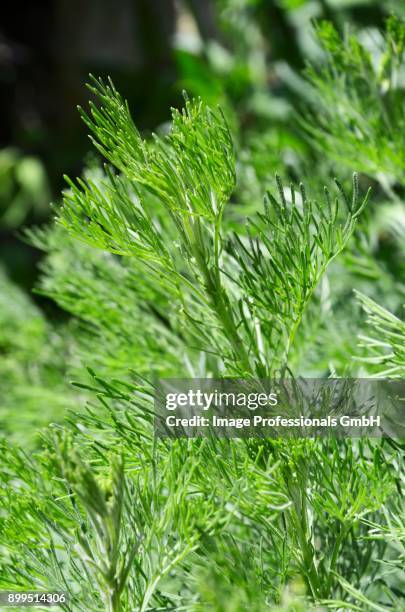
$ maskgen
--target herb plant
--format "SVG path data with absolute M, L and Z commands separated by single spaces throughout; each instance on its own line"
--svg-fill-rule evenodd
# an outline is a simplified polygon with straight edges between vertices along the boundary
M 221 111 L 187 98 L 181 111 L 174 110 L 170 132 L 144 140 L 133 123 L 128 107 L 112 83 L 92 78 L 90 88 L 94 98 L 89 113 L 81 111 L 95 147 L 108 164 L 90 166 L 78 180 L 68 179 L 62 206 L 56 209 L 56 224 L 29 234 L 30 241 L 46 252 L 40 291 L 73 316 L 65 328 L 38 331 L 58 339 L 74 388 L 68 386 L 63 366 L 58 367 L 69 413 L 42 432 L 41 447 L 33 453 L 2 439 L 0 476 L 1 558 L 0 586 L 4 589 L 38 589 L 69 592 L 68 611 L 216 610 L 220 611 L 342 609 L 383 611 L 404 609 L 404 515 L 401 494 L 403 460 L 401 440 L 281 440 L 155 439 L 153 429 L 154 376 L 269 378 L 279 373 L 330 375 L 358 374 L 400 376 L 405 372 L 404 322 L 377 302 L 386 289 L 391 310 L 397 310 L 403 279 L 394 278 L 383 249 L 377 250 L 371 238 L 377 223 L 367 185 L 371 181 L 389 209 L 400 204 L 403 185 L 402 134 L 404 110 L 393 74 L 403 69 L 403 25 L 390 20 L 382 71 L 376 85 L 369 59 L 354 38 L 349 41 L 350 58 L 337 34 L 326 25 L 321 33 L 334 60 L 317 76 L 308 74 L 321 105 L 317 119 L 303 118 L 307 133 L 331 163 L 344 159 L 342 167 L 358 165 L 362 175 L 340 181 L 309 178 L 309 187 L 276 177 L 263 189 L 265 202 L 245 219 L 246 167 L 238 162 L 241 152 Z M 364 290 L 345 307 L 347 283 Z M 389 117 L 397 128 L 389 130 L 379 107 L 393 104 Z M 340 111 L 330 116 L 338 101 L 330 99 L 339 83 Z M 45 362 L 43 374 L 57 366 Z M 400 236 L 391 238 L 400 252 Z M 27 376 L 17 371 L 16 382 Z

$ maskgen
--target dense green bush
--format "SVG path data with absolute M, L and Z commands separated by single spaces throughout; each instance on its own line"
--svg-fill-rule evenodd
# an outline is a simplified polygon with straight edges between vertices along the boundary
M 2 439 L 0 480 L 1 588 L 67 590 L 70 610 L 202 610 L 235 611 L 335 609 L 404 610 L 404 514 L 401 495 L 403 476 L 403 444 L 392 440 L 156 440 L 153 433 L 154 376 L 201 377 L 224 376 L 269 377 L 288 368 L 293 375 L 334 376 L 401 376 L 405 371 L 403 304 L 405 214 L 403 204 L 404 45 L 405 25 L 392 19 L 371 53 L 353 34 L 342 40 L 329 24 L 318 30 L 327 52 L 322 72 L 307 71 L 308 107 L 294 125 L 295 136 L 286 141 L 297 162 L 271 181 L 264 161 L 275 159 L 276 136 L 261 139 L 260 129 L 241 139 L 235 113 L 231 130 L 223 114 L 200 100 L 186 100 L 183 111 L 174 111 L 170 132 L 143 140 L 114 84 L 91 79 L 91 90 L 97 99 L 82 116 L 106 165 L 93 165 L 77 180 L 69 179 L 54 225 L 28 234 L 31 242 L 46 253 L 39 290 L 71 315 L 67 322 L 52 326 L 12 288 L 4 290 L 0 339 L 3 407 L 10 413 L 30 404 L 27 395 L 36 391 L 36 409 L 52 409 L 54 424 L 43 430 L 35 453 Z M 283 139 L 276 152 L 284 155 Z

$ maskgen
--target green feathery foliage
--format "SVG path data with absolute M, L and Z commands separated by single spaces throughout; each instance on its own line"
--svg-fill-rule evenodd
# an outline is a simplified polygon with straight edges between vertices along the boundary
M 301 352 L 316 343 L 309 339 L 334 315 L 333 291 L 342 300 L 347 299 L 338 282 L 343 268 L 346 281 L 353 270 L 340 254 L 362 235 L 361 216 L 369 197 L 355 173 L 350 194 L 337 180 L 332 188 L 284 187 L 279 176 L 263 207 L 238 226 L 245 210 L 238 200 L 237 154 L 223 114 L 209 109 L 200 101 L 187 101 L 183 112 L 174 111 L 170 133 L 144 141 L 134 125 L 127 106 L 111 83 L 92 80 L 91 89 L 99 100 L 84 117 L 97 150 L 110 162 L 102 171 L 94 168 L 76 181 L 69 179 L 55 227 L 29 234 L 32 242 L 46 251 L 40 290 L 78 321 L 69 372 L 89 404 L 70 410 L 66 421 L 43 432 L 41 450 L 32 455 L 2 440 L 0 472 L 0 588 L 66 590 L 71 598 L 63 610 L 93 611 L 210 610 L 214 611 L 343 609 L 362 610 L 402 609 L 405 590 L 401 563 L 403 555 L 400 512 L 403 457 L 401 444 L 389 440 L 155 439 L 153 427 L 153 375 L 270 377 L 287 368 L 295 376 L 306 366 Z M 372 320 L 378 338 L 365 344 L 374 362 L 362 362 L 372 374 L 376 366 L 395 376 L 403 371 L 403 323 L 366 298 L 361 299 Z M 343 369 L 346 357 L 343 341 L 313 357 L 312 365 L 318 375 L 331 374 L 324 364 L 332 354 Z M 351 326 L 344 332 L 355 342 Z
M 36 444 L 37 429 L 47 425 L 51 420 L 62 418 L 67 409 L 74 407 L 79 396 L 72 391 L 65 379 L 67 368 L 68 355 L 73 353 L 75 342 L 68 334 L 54 328 L 48 323 L 40 310 L 23 291 L 16 287 L 0 268 L 0 395 L 1 399 L 0 428 L 10 439 L 17 440 L 26 446 Z M 42 405 L 38 414 L 38 403 Z
M 405 322 L 366 296 L 361 294 L 357 294 L 359 300 L 363 308 L 367 314 L 367 319 L 370 335 L 359 335 L 361 344 L 367 351 L 367 357 L 363 357 L 363 361 L 373 367 L 377 372 L 379 377 L 401 377 L 405 375 Z
M 405 48 L 405 24 L 394 16 L 387 20 L 386 30 L 383 36 L 375 33 L 381 40 L 373 52 L 353 34 L 348 33 L 343 41 L 331 23 L 325 22 L 318 26 L 317 33 L 326 55 L 325 65 L 320 71 L 315 68 L 308 68 L 307 77 L 313 89 L 314 107 L 305 117 L 304 125 L 314 145 L 338 163 L 356 168 L 378 180 L 387 192 L 391 192 L 396 183 L 404 184 L 404 127 L 405 117 L 402 92 L 404 74 L 403 63 Z
M 150 283 L 159 282 L 177 304 L 195 334 L 195 341 L 204 351 L 216 355 L 232 373 L 267 377 L 276 366 L 284 365 L 295 334 L 310 298 L 328 266 L 344 247 L 354 230 L 357 219 L 368 197 L 359 203 L 357 179 L 354 175 L 352 197 L 348 198 L 338 182 L 335 197 L 325 188 L 324 203 L 309 199 L 302 185 L 297 198 L 293 185 L 287 200 L 281 180 L 277 178 L 278 196 L 268 195 L 264 213 L 248 221 L 248 239 L 228 232 L 222 223 L 224 207 L 234 188 L 233 145 L 224 119 L 197 103 L 187 102 L 184 113 L 174 112 L 172 132 L 164 139 L 155 137 L 152 143 L 144 143 L 137 132 L 127 108 L 112 85 L 99 84 L 100 94 L 104 106 L 102 112 L 92 106 L 93 121 L 85 116 L 97 146 L 123 173 L 117 177 L 110 167 L 98 186 L 93 180 L 69 182 L 70 190 L 66 193 L 59 221 L 74 235 L 98 247 L 137 258 L 137 265 L 149 274 Z M 151 216 L 155 207 L 160 211 L 158 226 Z M 162 237 L 167 234 L 174 239 L 172 244 L 167 244 Z M 124 146 L 123 138 L 130 139 L 131 147 Z M 192 155 L 193 147 L 202 152 L 198 155 Z

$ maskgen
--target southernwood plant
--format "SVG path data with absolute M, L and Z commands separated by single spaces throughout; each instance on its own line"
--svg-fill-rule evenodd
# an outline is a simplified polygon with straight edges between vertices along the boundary
M 170 131 L 145 140 L 140 136 L 127 106 L 112 84 L 91 79 L 92 102 L 88 113 L 81 111 L 95 147 L 108 164 L 89 167 L 81 178 L 69 182 L 52 227 L 30 233 L 30 241 L 46 252 L 40 289 L 73 317 L 64 329 L 47 331 L 54 340 L 55 363 L 44 360 L 38 384 L 47 387 L 46 373 L 58 370 L 57 400 L 65 393 L 69 416 L 43 431 L 41 444 L 34 453 L 2 440 L 0 513 L 1 541 L 1 589 L 66 590 L 71 598 L 64 610 L 83 611 L 211 610 L 229 612 L 252 610 L 404 610 L 405 518 L 401 494 L 403 459 L 401 441 L 362 439 L 234 440 L 197 439 L 157 440 L 153 432 L 153 382 L 156 376 L 268 378 L 280 374 L 404 376 L 405 369 L 405 326 L 400 314 L 401 277 L 394 277 L 370 238 L 381 222 L 366 191 L 371 182 L 389 215 L 399 207 L 402 193 L 404 104 L 390 71 L 400 71 L 403 50 L 400 25 L 390 23 L 388 51 L 396 61 L 385 59 L 377 80 L 358 43 L 341 41 L 330 29 L 322 32 L 336 63 L 309 77 L 320 100 L 318 124 L 307 123 L 307 133 L 315 135 L 322 156 L 346 157 L 341 181 L 324 181 L 321 161 L 318 187 L 313 166 L 310 188 L 274 177 L 261 205 L 246 219 L 237 197 L 246 178 L 224 116 L 199 100 L 186 100 L 183 110 L 173 111 Z M 20 350 L 27 361 L 23 345 L 5 332 L 3 352 Z M 400 253 L 400 223 L 384 229 Z M 348 181 L 345 164 L 363 171 Z M 357 299 L 348 297 L 347 288 L 361 288 Z M 395 314 L 377 303 L 383 295 L 389 295 L 387 305 Z M 40 411 L 54 399 L 40 396 Z M 349 62 L 363 71 L 359 76 L 345 65 Z M 329 100 L 336 82 L 339 101 Z M 381 105 L 389 116 L 377 114 Z M 342 53 L 349 43 L 351 56 Z

